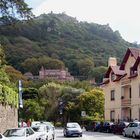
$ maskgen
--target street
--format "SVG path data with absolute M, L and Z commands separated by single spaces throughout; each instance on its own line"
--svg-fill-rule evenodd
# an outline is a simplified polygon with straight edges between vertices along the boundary
M 83 131 L 83 137 L 64 137 L 63 134 L 63 129 L 56 129 L 56 136 L 55 140 L 134 140 L 134 139 L 126 137 L 124 137 L 121 135 L 116 135 L 108 133 L 93 132 L 91 132 Z

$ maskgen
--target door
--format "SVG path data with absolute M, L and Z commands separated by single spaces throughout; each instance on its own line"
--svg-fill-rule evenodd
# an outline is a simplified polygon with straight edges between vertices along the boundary
M 133 123 L 131 123 L 126 127 L 125 131 L 126 135 L 130 136 L 132 133 L 131 132 L 132 126 L 133 128 Z
M 49 140 L 53 139 L 53 131 L 51 127 L 52 126 L 46 126 L 48 135 L 48 140 Z
M 36 136 L 34 132 L 31 128 L 26 128 L 26 137 L 27 135 L 26 139 L 29 140 L 35 140 L 36 138 Z

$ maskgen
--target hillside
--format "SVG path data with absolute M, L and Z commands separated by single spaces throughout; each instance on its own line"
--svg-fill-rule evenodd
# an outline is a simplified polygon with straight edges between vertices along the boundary
M 1 25 L 0 30 L 0 42 L 4 47 L 7 62 L 19 70 L 21 70 L 23 73 L 29 71 L 34 72 L 32 73 L 37 74 L 39 69 L 41 65 L 45 65 L 45 67 L 51 68 L 55 68 L 68 67 L 68 68 L 72 75 L 89 77 L 91 75 L 91 71 L 96 67 L 103 66 L 107 66 L 107 61 L 109 56 L 113 56 L 117 57 L 119 63 L 127 47 L 133 47 L 133 45 L 125 41 L 121 36 L 118 31 L 114 31 L 107 25 L 101 25 L 93 23 L 81 22 L 77 21 L 75 18 L 68 16 L 64 13 L 60 14 L 49 13 L 51 14 L 43 14 L 38 17 L 34 18 L 32 23 L 20 22 L 16 25 L 16 29 L 11 26 L 7 27 L 8 26 Z M 50 62 L 54 62 L 53 65 L 50 66 Z

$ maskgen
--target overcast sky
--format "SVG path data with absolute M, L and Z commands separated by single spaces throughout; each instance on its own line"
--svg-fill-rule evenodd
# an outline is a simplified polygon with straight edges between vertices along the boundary
M 25 1 L 29 6 L 33 8 L 33 13 L 37 16 L 44 13 L 48 13 L 52 11 L 55 13 L 60 13 L 65 12 L 66 14 L 77 18 L 77 20 L 82 21 L 92 22 L 100 24 L 109 24 L 111 28 L 115 31 L 115 30 L 119 30 L 119 31 L 122 36 L 126 41 L 133 42 L 138 41 L 136 42 L 140 43 L 140 0 L 25 0 Z

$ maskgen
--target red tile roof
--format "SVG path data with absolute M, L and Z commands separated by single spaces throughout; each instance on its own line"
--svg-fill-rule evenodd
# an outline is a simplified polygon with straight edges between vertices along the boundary
M 105 78 L 109 78 L 109 75 L 111 71 L 112 70 L 115 75 L 120 75 L 120 76 L 125 74 L 126 72 L 123 70 L 118 69 L 121 67 L 117 66 L 110 66 L 107 71 L 105 75 Z
M 111 66 L 112 70 L 114 73 L 114 74 L 119 75 L 124 75 L 126 72 L 123 70 L 118 69 L 121 67 L 117 66 Z
M 135 58 L 136 60 L 139 55 L 140 57 L 140 48 L 129 48 L 131 53 Z

